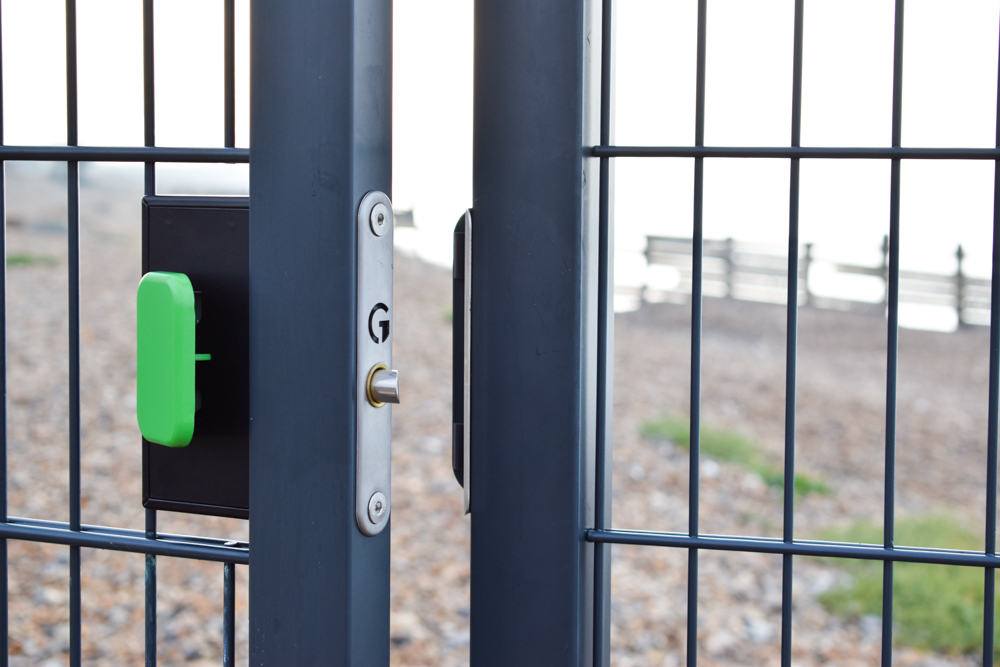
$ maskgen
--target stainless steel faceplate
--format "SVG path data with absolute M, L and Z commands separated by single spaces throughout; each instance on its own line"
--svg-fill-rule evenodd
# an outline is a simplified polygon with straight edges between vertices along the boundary
M 356 389 L 357 419 L 356 520 L 362 533 L 369 536 L 377 535 L 386 527 L 391 511 L 390 478 L 391 446 L 391 404 L 383 404 L 378 408 L 369 400 L 367 384 L 372 368 L 379 364 L 392 369 L 393 271 L 393 220 L 391 202 L 384 193 L 373 191 L 365 195 L 359 207 L 357 219 L 357 350 Z

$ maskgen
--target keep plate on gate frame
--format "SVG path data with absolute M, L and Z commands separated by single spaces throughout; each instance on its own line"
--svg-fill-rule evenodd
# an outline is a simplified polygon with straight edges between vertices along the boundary
M 463 489 L 463 507 L 466 514 L 471 513 L 471 396 L 472 256 L 472 209 L 468 209 L 459 220 L 454 228 L 453 253 L 453 364 L 452 391 L 453 413 L 452 438 L 452 464 L 454 475 Z

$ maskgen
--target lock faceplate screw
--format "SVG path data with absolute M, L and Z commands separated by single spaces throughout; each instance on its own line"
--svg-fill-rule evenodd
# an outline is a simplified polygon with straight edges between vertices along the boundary
M 373 523 L 377 525 L 381 523 L 388 517 L 389 511 L 389 505 L 388 500 L 382 492 L 376 492 L 371 497 L 368 504 L 368 512 L 369 518 Z
M 383 236 L 389 228 L 392 220 L 392 214 L 386 205 L 380 202 L 373 207 L 370 216 L 370 226 L 374 234 L 379 237 Z

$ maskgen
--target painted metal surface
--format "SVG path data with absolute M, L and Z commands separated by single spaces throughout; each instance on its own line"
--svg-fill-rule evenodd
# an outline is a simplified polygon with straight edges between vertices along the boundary
M 473 264 L 471 415 L 472 468 L 471 663 L 474 667 L 522 665 L 576 666 L 592 664 L 593 592 L 593 545 L 584 540 L 586 528 L 593 527 L 597 389 L 598 162 L 589 158 L 589 148 L 599 141 L 600 4 L 589 1 L 501 2 L 478 0 L 475 5 L 473 175 Z
M 251 0 L 251 216 L 251 536 L 254 546 L 250 582 L 250 665 L 384 665 L 389 663 L 389 554 L 391 519 L 377 536 L 364 536 L 357 524 L 357 401 L 366 400 L 358 384 L 358 309 L 372 309 L 357 302 L 358 208 L 365 194 L 375 189 L 391 195 L 391 153 L 392 16 L 390 0 L 335 0 L 323 3 Z

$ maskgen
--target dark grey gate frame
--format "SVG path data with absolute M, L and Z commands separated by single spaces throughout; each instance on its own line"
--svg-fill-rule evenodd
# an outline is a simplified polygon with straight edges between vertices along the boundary
M 250 581 L 251 665 L 386 665 L 389 660 L 389 553 L 391 525 L 372 538 L 361 534 L 355 519 L 355 446 L 356 356 L 357 210 L 363 196 L 372 189 L 391 194 L 392 0 L 251 0 L 251 122 L 250 295 L 251 387 L 250 471 L 251 537 L 254 547 Z
M 224 0 L 224 148 L 164 148 L 155 146 L 153 30 L 153 0 L 143 0 L 144 147 L 78 147 L 77 94 L 76 0 L 66 0 L 67 146 L 11 146 L 3 145 L 3 89 L 0 77 L 0 214 L 3 218 L 3 234 L 0 238 L 0 255 L 6 257 L 6 227 L 4 163 L 8 161 L 54 161 L 67 163 L 68 221 L 69 385 L 69 524 L 7 516 L 6 461 L 6 261 L 0 271 L 0 374 L 4 398 L 0 403 L 0 521 L 0 598 L 0 659 L 5 666 L 8 661 L 8 603 L 7 539 L 69 545 L 70 666 L 78 666 L 81 661 L 81 602 L 80 547 L 146 554 L 145 596 L 145 665 L 156 665 L 156 556 L 165 556 L 224 562 L 223 627 L 223 664 L 235 665 L 235 565 L 249 563 L 249 544 L 219 539 L 157 533 L 155 510 L 146 510 L 145 531 L 81 524 L 80 457 L 80 245 L 79 163 L 84 161 L 103 162 L 141 162 L 145 163 L 144 194 L 155 195 L 155 166 L 156 162 L 248 163 L 250 150 L 235 148 L 234 0 Z
M 698 0 L 695 145 L 691 146 L 615 146 L 613 140 L 614 0 L 523 2 L 476 1 L 475 12 L 474 246 L 473 389 L 472 663 L 476 665 L 544 664 L 548 665 L 609 664 L 609 544 L 660 546 L 688 549 L 687 665 L 697 664 L 697 558 L 701 549 L 779 554 L 783 556 L 781 665 L 791 665 L 792 566 L 794 556 L 816 556 L 883 561 L 882 665 L 889 667 L 892 656 L 892 580 L 895 561 L 982 567 L 985 579 L 983 665 L 993 665 L 996 549 L 998 415 L 1000 370 L 1000 237 L 1000 166 L 995 176 L 985 550 L 979 552 L 894 546 L 894 500 L 901 159 L 1000 160 L 1000 98 L 995 148 L 903 148 L 901 138 L 904 1 L 895 1 L 891 146 L 883 148 L 800 147 L 804 0 L 795 0 L 791 140 L 788 147 L 708 147 L 704 145 L 707 0 Z M 884 531 L 883 545 L 847 544 L 793 538 L 800 160 L 817 158 L 891 160 Z M 703 160 L 716 157 L 790 159 L 783 525 L 782 539 L 705 535 L 698 526 L 702 316 Z M 688 533 L 610 530 L 611 393 L 613 334 L 613 185 L 613 161 L 617 157 L 694 157 L 693 286 L 692 290 L 689 527 Z M 593 161 L 599 165 L 599 206 L 593 207 Z M 594 118 L 599 118 L 599 141 L 593 141 Z M 599 66 L 599 88 L 590 85 Z

